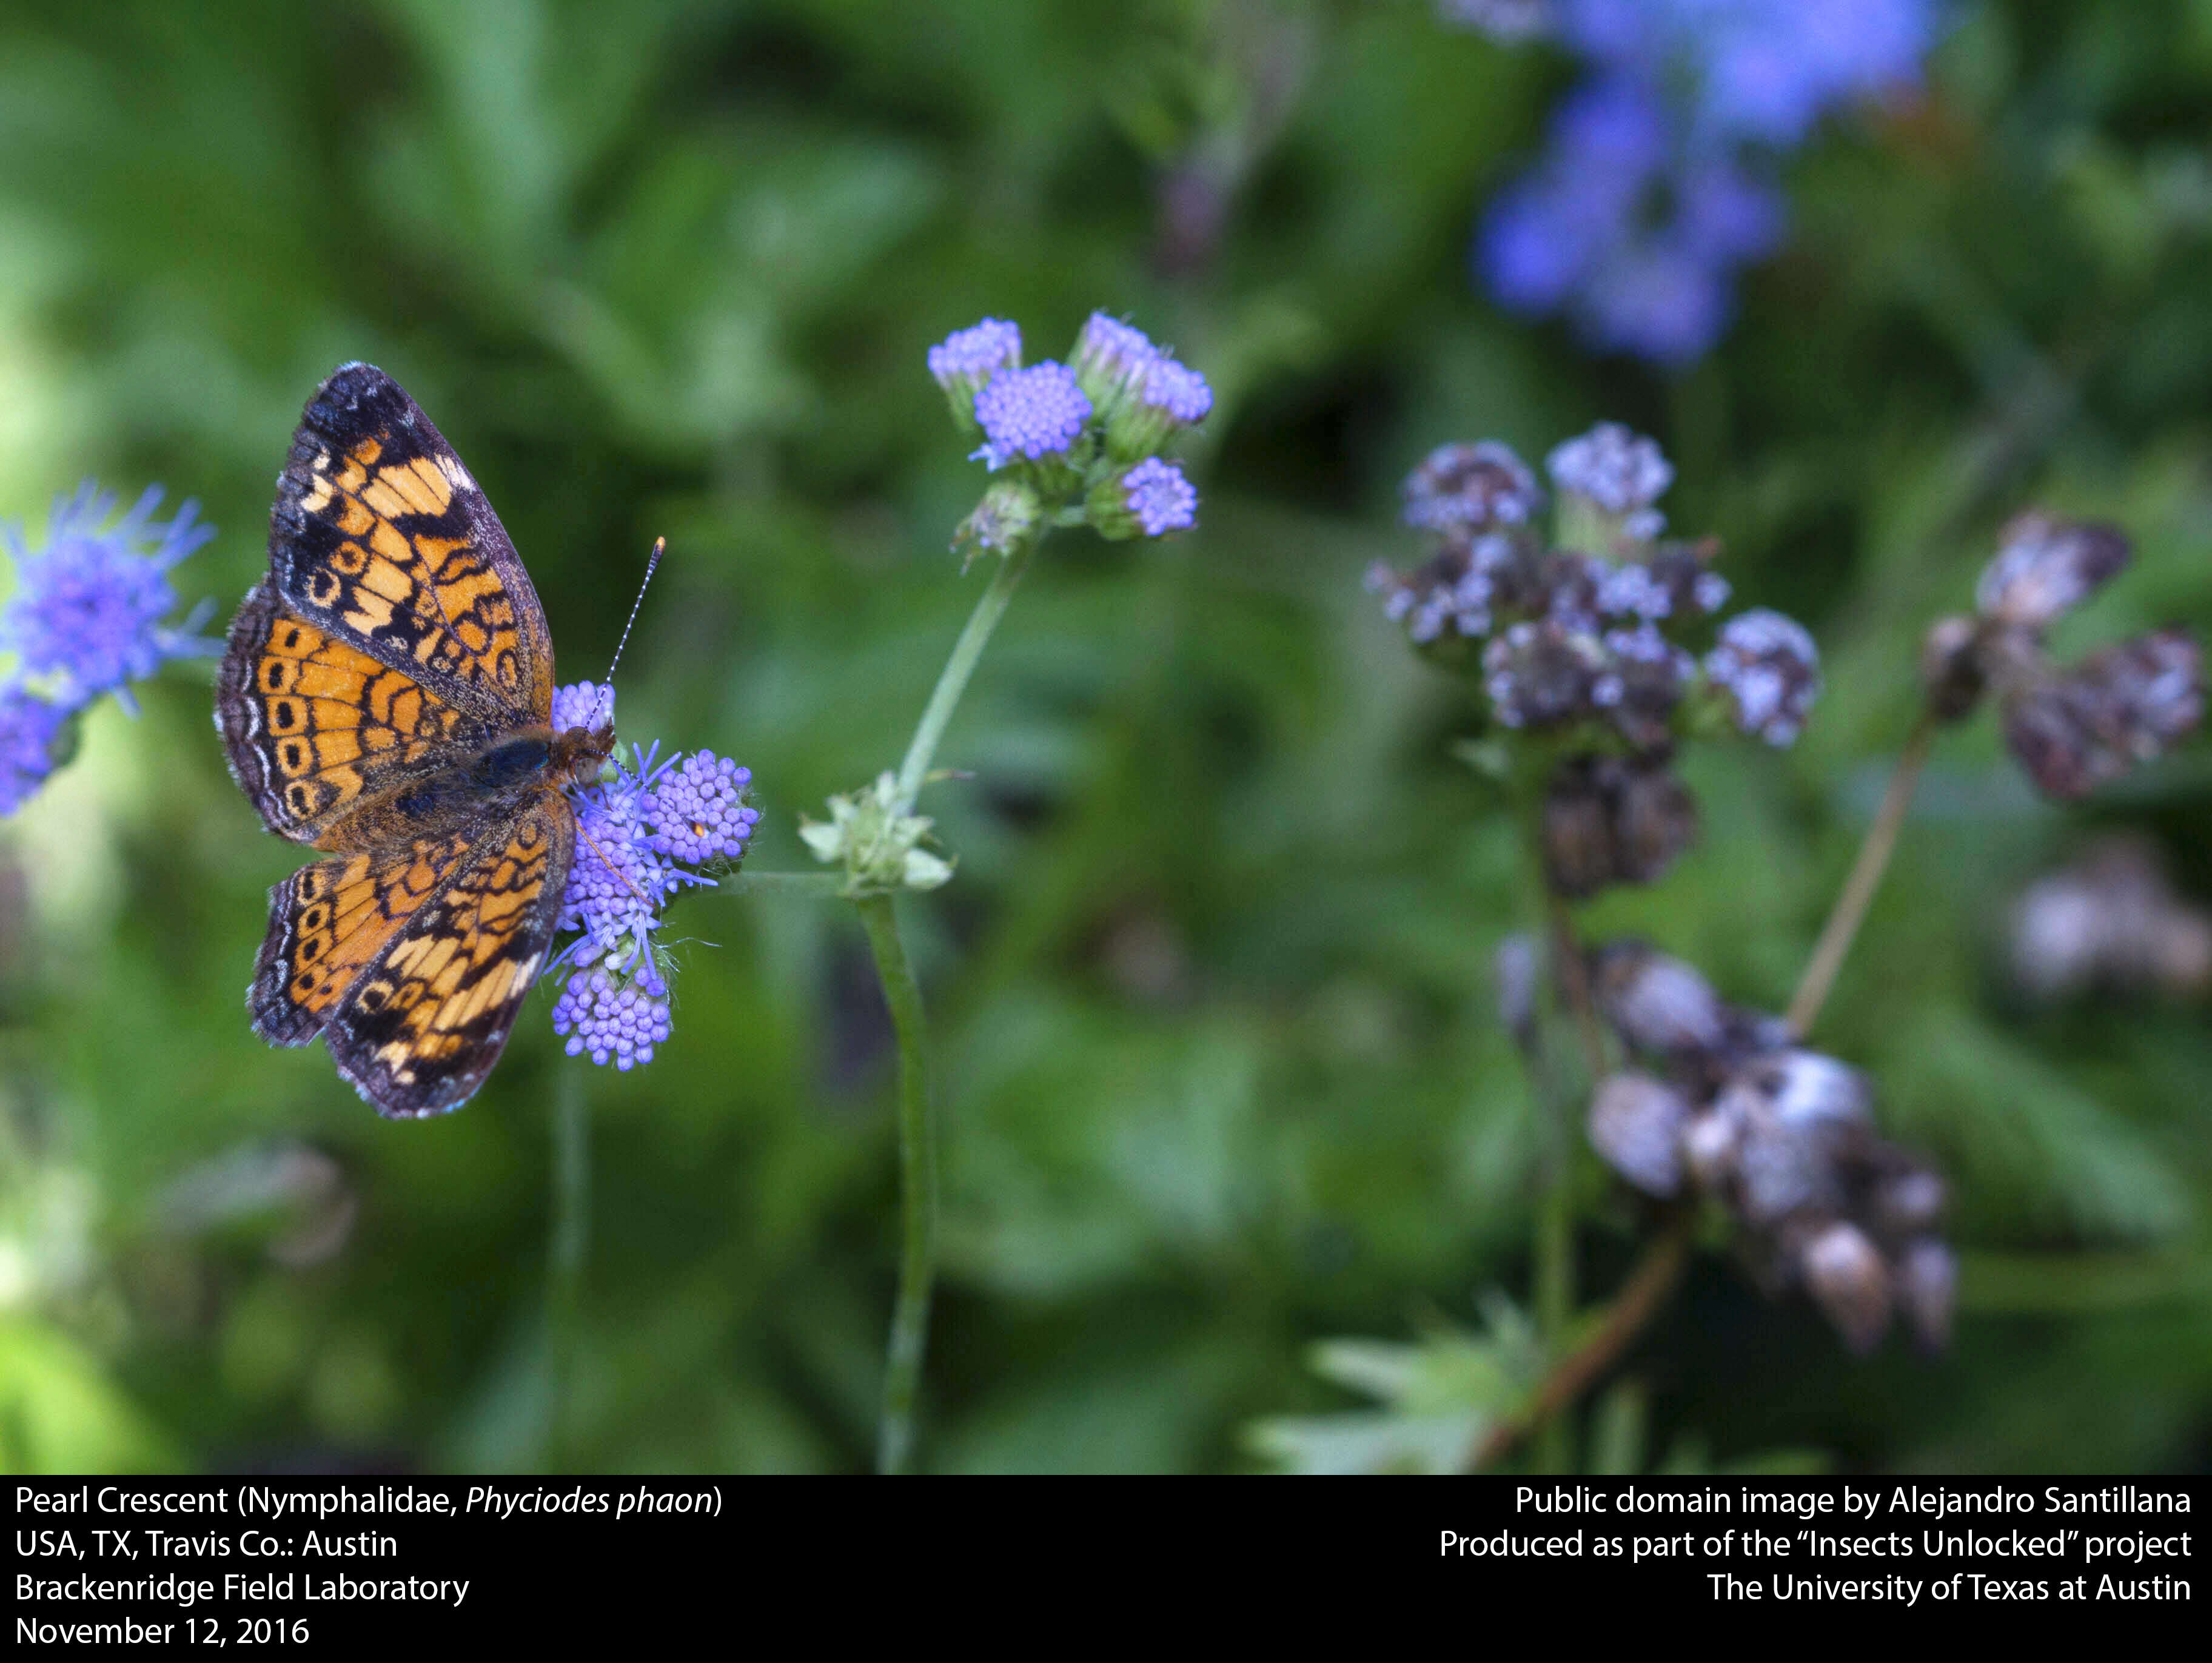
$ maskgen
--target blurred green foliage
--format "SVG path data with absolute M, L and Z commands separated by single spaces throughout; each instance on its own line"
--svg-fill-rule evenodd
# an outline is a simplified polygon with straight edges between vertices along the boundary
M 1912 714 L 1917 631 L 1965 600 L 2000 520 L 2032 500 L 2126 524 L 2139 562 L 2075 623 L 2085 641 L 2166 620 L 2212 627 L 2212 3 L 1966 3 L 1919 103 L 1833 131 L 1793 168 L 1794 234 L 1713 360 L 1672 381 L 1500 318 L 1468 281 L 1474 210 L 1534 141 L 1562 66 L 1440 27 L 1423 3 L 588 0 L 86 5 L 0 2 L 0 510 L 31 522 L 82 475 L 198 496 L 223 535 L 180 576 L 227 606 L 258 576 L 270 484 L 305 397 L 343 359 L 383 364 L 429 410 L 486 487 L 538 582 L 569 679 L 602 671 L 654 535 L 672 548 L 624 668 L 625 734 L 736 753 L 759 779 L 758 868 L 801 867 L 795 818 L 892 763 L 979 583 L 945 547 L 980 487 L 921 365 L 928 344 L 986 314 L 1018 318 L 1042 355 L 1103 306 L 1175 345 L 1223 394 L 1198 455 L 1202 528 L 1169 545 L 1050 545 L 939 754 L 975 776 L 930 796 L 957 880 L 908 911 L 939 1035 L 948 1124 L 947 1273 L 933 1337 L 923 1460 L 946 1470 L 1429 1464 L 1419 1432 L 1529 1365 L 1495 1288 L 1522 1289 L 1535 1135 L 1486 966 L 1528 906 L 1509 828 L 1450 746 L 1469 712 L 1359 592 L 1367 562 L 1412 555 L 1394 524 L 1395 480 L 1432 443 L 1495 435 L 1534 454 L 1602 415 L 1657 433 L 1680 466 L 1673 523 L 1723 535 L 1738 598 L 1804 617 L 1827 653 L 1828 690 L 1801 746 L 1695 757 L 1705 839 L 1663 886 L 1606 899 L 1592 919 L 1695 959 L 1729 998 L 1784 1001 Z M 629 1076 L 568 1062 L 535 1008 L 481 1098 L 436 1124 L 380 1124 L 314 1051 L 264 1050 L 240 1008 L 270 885 L 293 864 L 224 776 L 203 671 L 152 685 L 140 721 L 101 710 L 76 763 L 0 836 L 0 1460 L 10 1465 L 854 1469 L 867 1459 L 896 1232 L 888 1026 L 850 909 L 793 897 L 689 897 L 674 1041 Z M 2212 1046 L 2202 1005 L 2032 1008 L 2008 990 L 1998 948 L 2009 898 L 2108 822 L 2147 826 L 2198 893 L 2212 888 L 2202 746 L 2078 809 L 2036 801 L 1984 723 L 1945 740 L 1822 1039 L 1878 1080 L 1885 1123 L 1953 1174 L 1966 1313 L 1951 1356 L 1851 1361 L 1802 1305 L 1771 1305 L 1711 1252 L 1588 1423 L 1596 1465 L 1727 1464 L 1782 1448 L 1853 1468 L 2160 1469 L 2212 1459 Z M 592 1151 L 589 1251 L 572 1302 L 549 1295 L 556 1097 L 585 1093 Z M 1601 1293 L 1632 1254 L 1634 1219 L 1585 1154 L 1585 1285 Z M 1401 1409 L 1380 1444 L 1327 1443 L 1374 1399 Z

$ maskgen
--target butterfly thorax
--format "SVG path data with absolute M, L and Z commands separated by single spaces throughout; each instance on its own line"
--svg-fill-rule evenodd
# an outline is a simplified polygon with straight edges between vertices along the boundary
M 362 806 L 315 846 L 335 850 L 370 848 L 460 832 L 496 814 L 501 803 L 595 782 L 614 745 L 611 726 L 592 730 L 573 728 L 562 734 L 544 726 L 521 728 L 471 752 L 447 769 L 406 784 Z

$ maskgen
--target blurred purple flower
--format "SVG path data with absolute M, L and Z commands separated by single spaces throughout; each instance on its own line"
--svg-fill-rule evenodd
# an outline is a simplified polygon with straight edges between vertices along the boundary
M 16 685 L 0 691 L 0 816 L 11 815 L 40 789 L 54 768 L 54 746 L 69 714 Z
M 1771 253 L 1783 233 L 1783 202 L 1769 179 L 1777 152 L 1802 143 L 1821 116 L 1844 104 L 1910 86 L 1936 30 L 1932 0 L 1559 0 L 1543 12 L 1551 34 L 1592 64 L 1593 77 L 1568 94 L 1554 115 L 1547 155 L 1494 200 L 1478 241 L 1477 261 L 1500 304 L 1526 314 L 1565 314 L 1589 344 L 1675 366 L 1695 360 L 1716 344 L 1733 315 L 1735 270 Z M 1473 8 L 1468 20 L 1500 38 L 1537 33 L 1533 8 Z M 1492 9 L 1510 27 L 1492 27 Z
M 213 537 L 213 528 L 195 523 L 196 505 L 188 501 L 166 526 L 152 521 L 163 491 L 151 486 L 121 521 L 103 528 L 117 502 L 88 481 L 72 499 L 55 503 L 45 549 L 32 551 L 15 526 L 0 527 L 0 536 L 16 567 L 18 585 L 0 618 L 0 647 L 19 655 L 18 675 L 42 684 L 59 707 L 72 710 L 111 691 L 135 715 L 127 682 L 151 677 L 167 659 L 216 651 L 222 643 L 198 637 L 198 614 L 173 629 L 161 621 L 178 604 L 168 571 Z

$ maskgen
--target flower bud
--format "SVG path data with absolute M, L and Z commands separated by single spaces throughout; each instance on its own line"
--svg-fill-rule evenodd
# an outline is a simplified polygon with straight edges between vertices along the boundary
M 951 547 L 971 558 L 978 551 L 1006 555 L 1034 532 L 1043 511 L 1036 491 L 1025 480 L 1012 476 L 994 479 L 977 505 L 956 531 Z
M 1817 648 L 1802 627 L 1780 612 L 1757 607 L 1737 615 L 1723 627 L 1718 644 L 1704 661 L 1708 677 L 1732 701 L 1738 728 L 1778 747 L 1795 740 L 1820 689 Z
M 1667 1056 L 1708 1051 L 1720 1045 L 1725 1033 L 1726 1008 L 1707 981 L 1690 965 L 1635 942 L 1608 945 L 1598 956 L 1595 988 L 1601 1012 L 1631 1047 L 1652 1055 Z
M 1881 1180 L 1874 1192 L 1874 1224 L 1890 1240 L 1911 1236 L 1932 1228 L 1940 1221 L 1946 1201 L 1946 1186 L 1938 1174 L 1924 1168 L 1909 1167 Z
M 1080 386 L 1103 419 L 1110 421 L 1124 399 L 1142 382 L 1147 370 L 1160 355 L 1158 348 L 1142 331 L 1101 312 L 1094 312 L 1083 326 L 1070 362 Z
M 1649 1075 L 1633 1072 L 1612 1075 L 1598 1086 L 1588 1114 L 1587 1132 L 1594 1149 L 1625 1179 L 1644 1192 L 1663 1198 L 1674 1196 L 1681 1187 L 1683 1167 L 1679 1141 L 1691 1108 L 1680 1092 Z
M 1799 1267 L 1809 1292 L 1850 1349 L 1863 1355 L 1877 1346 L 1888 1325 L 1891 1307 L 1890 1276 L 1882 1259 L 1865 1234 L 1851 1223 L 1835 1222 L 1815 1233 L 1800 1250 Z
M 1594 637 L 1549 619 L 1516 624 L 1490 643 L 1484 654 L 1485 685 L 1498 722 L 1513 728 L 1553 727 L 1590 716 L 1596 710 L 1593 697 L 1598 676 L 1607 665 L 1603 647 Z
M 1987 618 L 2040 632 L 2123 568 L 2130 557 L 2129 541 L 2117 527 L 2104 524 L 2071 521 L 2033 511 L 2018 515 L 2002 531 L 1999 553 L 1983 573 L 1977 588 L 1976 607 Z
M 2159 754 L 2199 722 L 2203 706 L 2198 648 L 2185 632 L 2171 629 L 2148 633 L 2094 654 L 2069 672 L 2041 680 L 2008 701 L 2003 724 L 2008 746 L 2039 789 L 2057 799 L 2075 799 Z
M 1658 880 L 1696 838 L 1698 827 L 1698 807 L 1687 788 L 1663 761 L 1645 761 L 1625 764 L 1613 807 L 1613 845 L 1616 873 L 1624 882 L 1647 883 Z
M 1932 1353 L 1948 1349 L 1955 1304 L 1957 1265 L 1953 1252 L 1938 1238 L 1925 1236 L 1909 1243 L 1895 1267 L 1896 1298 L 1923 1349 Z
M 1447 444 L 1431 451 L 1403 482 L 1404 520 L 1410 526 L 1447 533 L 1479 531 L 1526 523 L 1542 503 L 1543 495 L 1528 468 L 1510 448 L 1495 441 L 1470 444 Z
M 1066 365 L 1048 362 L 1026 369 L 1003 369 L 996 372 L 974 399 L 974 411 L 986 442 L 972 454 L 994 472 L 1021 462 L 1063 464 L 1093 415 L 1092 405 Z
M 1021 339 L 1018 326 L 1008 320 L 988 318 L 969 328 L 957 332 L 928 350 L 928 370 L 944 391 L 957 424 L 963 433 L 973 437 L 980 429 L 975 406 L 977 395 L 1000 369 L 1018 368 L 1021 361 Z
M 1107 454 L 1116 461 L 1129 462 L 1155 454 L 1172 435 L 1202 420 L 1212 408 L 1213 394 L 1204 377 L 1164 352 L 1158 352 L 1141 375 L 1127 388 L 1106 420 Z
M 1557 894 L 1581 899 L 1595 893 L 1613 881 L 1616 873 L 1612 805 L 1595 767 L 1596 759 L 1585 758 L 1562 765 L 1553 775 L 1543 806 L 1541 836 L 1547 881 Z
M 1110 540 L 1123 540 L 1138 536 L 1156 537 L 1194 527 L 1197 494 L 1177 465 L 1157 457 L 1151 457 L 1102 480 L 1089 491 L 1085 507 L 1088 521 L 1101 536 Z
M 1547 460 L 1547 471 L 1563 496 L 1559 542 L 1595 553 L 1611 553 L 1618 541 L 1648 542 L 1664 528 L 1664 516 L 1652 506 L 1673 482 L 1674 469 L 1654 441 L 1637 435 L 1620 423 L 1601 423 L 1585 434 L 1556 447 Z
M 1929 629 L 1924 639 L 1920 659 L 1920 675 L 1929 713 L 1938 721 L 1950 722 L 1962 720 L 1976 708 L 1987 685 L 1980 655 L 1981 632 L 1975 620 L 1961 615 L 1942 618 Z
M 1685 1166 L 1699 1189 L 1708 1194 L 1720 1194 L 1734 1177 L 1740 1130 L 1733 1116 L 1715 1107 L 1693 1114 L 1685 1124 L 1680 1136 L 1680 1149 Z

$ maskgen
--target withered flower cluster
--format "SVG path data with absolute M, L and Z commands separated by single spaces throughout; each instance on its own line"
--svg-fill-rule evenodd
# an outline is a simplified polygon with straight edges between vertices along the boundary
M 1590 1142 L 1624 1179 L 1650 1195 L 1670 1200 L 1692 1191 L 1721 1203 L 1741 1227 L 1738 1236 L 1760 1282 L 1774 1293 L 1802 1286 L 1854 1350 L 1871 1350 L 1899 1314 L 1926 1349 L 1941 1349 L 1949 1336 L 1956 1272 L 1954 1257 L 1938 1233 L 1946 1188 L 1937 1173 L 1875 1130 L 1865 1077 L 1837 1060 L 1801 1047 L 1781 1019 L 1725 1004 L 1695 968 L 1637 942 L 1598 948 L 1589 968 L 1596 1006 L 1636 1064 L 1601 1081 L 1588 1112 Z
M 2123 996 L 2154 992 L 2178 997 L 2200 997 L 2212 986 L 2212 914 L 2184 899 L 2172 886 L 2156 844 L 2140 837 L 2118 834 L 2099 838 L 2072 863 L 2035 881 L 2020 896 L 2012 917 L 2011 959 L 2014 978 L 2027 994 L 2050 1001 L 2093 990 Z
M 2204 706 L 2197 643 L 2179 629 L 2157 630 L 2100 649 L 2069 665 L 2053 662 L 2045 643 L 2051 626 L 2121 570 L 2130 557 L 2128 540 L 2116 527 L 2029 512 L 2013 519 L 2001 535 L 1999 552 L 1978 581 L 1974 614 L 1942 618 L 1930 630 L 1923 649 L 1922 673 L 1930 713 L 1943 722 L 1964 720 L 1988 693 L 1998 700 L 2007 745 L 2040 790 L 2057 799 L 2075 799 L 2162 752 L 2200 722 Z
M 1696 836 L 1695 804 L 1672 770 L 1676 738 L 1705 708 L 1773 745 L 1793 741 L 1819 685 L 1816 649 L 1805 630 L 1783 615 L 1759 608 L 1736 615 L 1713 636 L 1710 620 L 1728 601 L 1729 584 L 1711 569 L 1718 543 L 1666 539 L 1658 503 L 1674 474 L 1656 444 L 1613 423 L 1558 446 L 1547 460 L 1557 501 L 1547 536 L 1544 492 L 1518 456 L 1499 442 L 1446 445 L 1433 452 L 1406 480 L 1404 520 L 1435 538 L 1431 557 L 1408 572 L 1377 563 L 1366 581 L 1426 656 L 1469 675 L 1498 728 L 1543 737 L 1554 762 L 1545 787 L 1544 829 L 1549 879 L 1559 892 L 1579 899 L 1615 882 L 1648 882 L 1661 875 Z M 1712 640 L 1701 661 L 1692 648 Z

